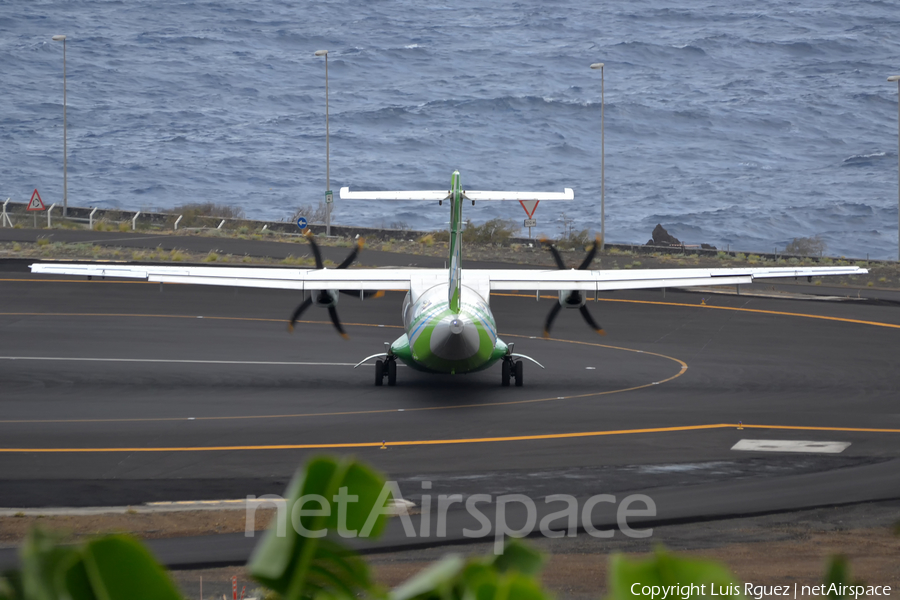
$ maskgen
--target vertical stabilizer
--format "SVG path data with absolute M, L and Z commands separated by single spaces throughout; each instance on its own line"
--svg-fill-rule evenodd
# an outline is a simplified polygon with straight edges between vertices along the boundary
M 460 184 L 460 172 L 456 170 L 452 173 L 450 194 L 451 206 L 450 233 L 450 249 L 449 298 L 449 308 L 454 313 L 459 313 L 460 309 L 461 285 L 461 250 L 463 225 L 461 216 L 463 196 Z

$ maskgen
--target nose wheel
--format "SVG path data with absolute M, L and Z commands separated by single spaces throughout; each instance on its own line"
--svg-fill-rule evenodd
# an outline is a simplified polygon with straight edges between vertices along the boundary
M 396 358 L 388 357 L 385 361 L 377 360 L 375 364 L 375 386 L 382 386 L 386 377 L 389 386 L 396 386 Z
M 501 385 L 504 387 L 509 387 L 511 379 L 515 379 L 515 387 L 522 387 L 524 382 L 523 376 L 524 366 L 522 360 L 514 361 L 509 357 L 504 357 L 501 367 Z

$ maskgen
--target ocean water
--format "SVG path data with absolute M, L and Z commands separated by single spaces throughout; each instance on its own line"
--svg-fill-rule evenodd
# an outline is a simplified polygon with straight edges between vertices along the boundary
M 210 201 L 241 206 L 249 217 L 280 220 L 323 199 L 325 187 L 325 64 L 313 51 L 329 49 L 331 187 L 358 189 L 443 189 L 457 168 L 467 189 L 559 191 L 572 186 L 575 202 L 539 205 L 537 231 L 556 235 L 568 219 L 576 229 L 600 230 L 600 72 L 588 69 L 591 62 L 605 62 L 606 231 L 609 242 L 645 242 L 658 222 L 683 241 L 756 251 L 782 249 L 792 238 L 822 235 L 831 254 L 896 258 L 898 217 L 897 86 L 885 79 L 900 72 L 900 5 L 897 1 L 775 0 L 692 0 L 675 4 L 660 0 L 457 2 L 447 4 L 393 0 L 315 2 L 0 0 L 0 199 L 26 200 L 36 186 L 48 204 L 62 200 L 62 44 L 49 40 L 53 34 L 67 34 L 69 201 L 72 205 L 166 210 L 187 202 Z M 417 229 L 445 228 L 449 208 L 425 203 L 343 202 L 336 198 L 333 223 L 372 226 L 402 223 Z M 463 209 L 476 224 L 495 217 L 521 220 L 526 216 L 518 203 L 485 203 Z

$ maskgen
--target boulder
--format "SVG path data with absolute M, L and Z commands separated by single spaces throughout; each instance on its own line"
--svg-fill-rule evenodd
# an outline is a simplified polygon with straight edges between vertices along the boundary
M 681 246 L 682 242 L 670 234 L 658 223 L 652 232 L 652 239 L 645 245 L 654 246 Z

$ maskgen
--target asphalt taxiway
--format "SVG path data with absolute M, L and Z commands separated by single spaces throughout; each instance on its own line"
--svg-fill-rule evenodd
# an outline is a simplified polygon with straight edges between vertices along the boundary
M 373 366 L 352 367 L 400 335 L 400 293 L 364 302 L 344 297 L 337 308 L 351 339 L 337 337 L 324 311 L 311 309 L 291 335 L 285 321 L 301 298 L 290 292 L 41 277 L 0 272 L 0 506 L 83 506 L 135 504 L 161 500 L 213 500 L 282 492 L 293 471 L 314 453 L 354 453 L 398 481 L 413 502 L 422 495 L 421 481 L 433 481 L 433 493 L 524 493 L 536 498 L 565 492 L 579 497 L 639 490 L 655 498 L 662 521 L 676 522 L 900 497 L 900 412 L 897 402 L 900 313 L 894 306 L 863 302 L 823 302 L 652 291 L 611 293 L 588 305 L 608 336 L 593 335 L 574 310 L 562 312 L 550 340 L 539 339 L 543 321 L 555 298 L 536 300 L 533 292 L 491 296 L 501 337 L 546 366 L 526 365 L 524 388 L 501 388 L 499 368 L 465 376 L 433 376 L 400 368 L 397 387 L 374 387 Z M 841 453 L 741 452 L 731 448 L 742 439 L 850 442 Z

